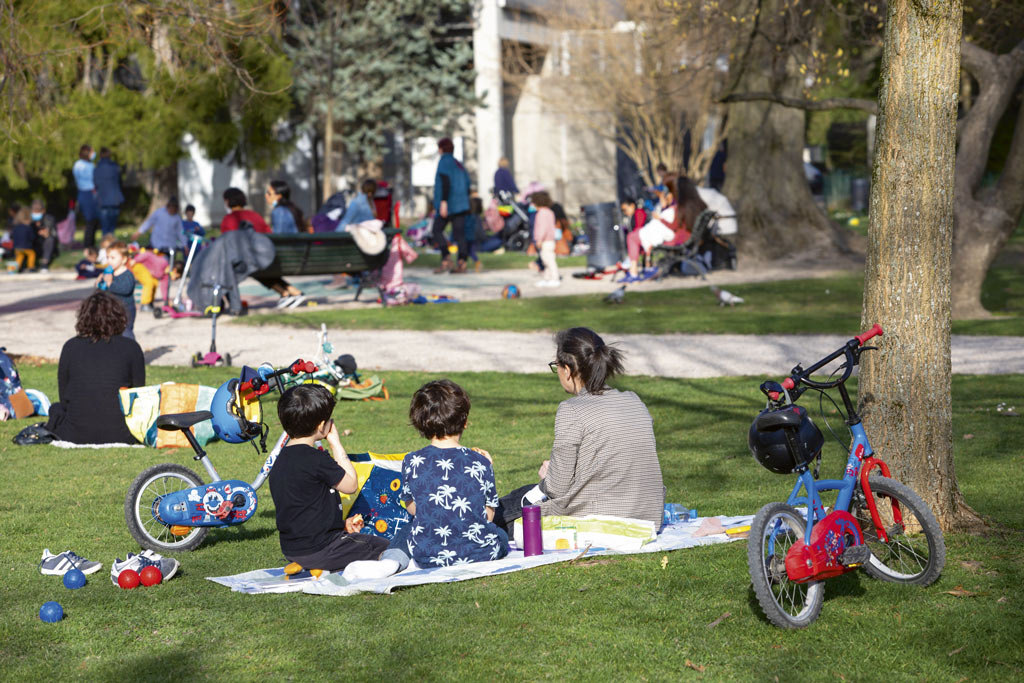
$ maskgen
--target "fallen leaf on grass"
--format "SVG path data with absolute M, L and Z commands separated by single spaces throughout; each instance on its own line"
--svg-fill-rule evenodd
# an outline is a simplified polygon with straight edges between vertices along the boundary
M 702 674 L 705 670 L 705 666 L 701 665 L 697 665 L 693 663 L 690 659 L 685 659 L 685 666 Z
M 1007 601 L 1007 597 L 1005 596 L 1003 596 L 996 600 L 997 603 L 1004 603 Z
M 965 649 L 965 646 L 962 646 L 949 652 L 947 656 L 952 656 L 959 653 Z
M 476 601 L 474 603 L 477 609 L 481 608 L 480 607 L 479 603 L 480 602 Z
M 731 616 L 731 612 L 725 612 L 719 617 L 707 625 L 707 629 L 712 629 L 719 625 L 724 620 Z
M 980 561 L 969 560 L 965 561 L 961 561 L 960 564 L 966 569 L 974 573 L 981 569 L 982 565 Z
M 342 436 L 351 436 L 354 432 L 350 429 L 344 429 L 342 432 Z
M 963 435 L 963 439 L 968 440 L 975 438 L 975 434 L 969 433 Z
M 667 566 L 668 562 L 668 558 L 666 554 L 661 560 L 661 568 L 664 570 Z
M 978 594 L 976 593 L 965 589 L 961 586 L 957 586 L 957 587 L 944 593 L 952 595 L 956 597 L 973 597 Z

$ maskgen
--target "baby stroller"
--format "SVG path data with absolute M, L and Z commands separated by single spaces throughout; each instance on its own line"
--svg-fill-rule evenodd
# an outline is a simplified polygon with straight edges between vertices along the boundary
M 504 226 L 499 235 L 505 248 L 511 251 L 524 251 L 530 244 L 531 233 L 529 217 L 525 205 L 517 203 L 509 191 L 498 191 L 499 205 L 498 209 L 504 220 Z
M 723 237 L 717 234 L 717 220 L 720 216 L 712 210 L 706 209 L 699 214 L 690 237 L 683 245 L 663 245 L 653 248 L 658 254 L 656 279 L 661 279 L 670 274 L 686 275 L 699 275 L 702 279 L 706 279 L 706 274 L 712 270 L 727 267 L 734 270 L 736 266 L 736 250 L 734 245 Z

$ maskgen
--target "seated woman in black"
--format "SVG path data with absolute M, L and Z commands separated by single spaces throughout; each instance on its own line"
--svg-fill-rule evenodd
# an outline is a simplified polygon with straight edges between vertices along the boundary
M 121 387 L 137 387 L 145 384 L 145 365 L 143 353 L 138 343 L 121 335 L 126 330 L 127 320 L 124 306 L 110 294 L 98 290 L 83 301 L 77 313 L 76 336 L 65 343 L 60 356 L 58 372 L 59 403 L 51 405 L 47 427 L 62 440 L 83 444 L 138 443 L 127 427 L 119 402 L 118 392 Z

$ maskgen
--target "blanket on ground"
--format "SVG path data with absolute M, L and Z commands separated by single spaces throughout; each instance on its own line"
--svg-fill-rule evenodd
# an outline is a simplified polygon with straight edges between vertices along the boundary
M 388 578 L 347 582 L 340 573 L 324 574 L 317 580 L 306 572 L 287 578 L 281 568 L 257 570 L 232 576 L 206 577 L 211 581 L 228 587 L 237 592 L 254 594 L 269 593 L 300 592 L 311 594 L 344 596 L 367 592 L 386 594 L 397 588 L 432 583 L 454 582 L 519 571 L 553 563 L 569 561 L 582 556 L 617 555 L 664 552 L 699 546 L 729 542 L 737 539 L 724 533 L 705 536 L 695 536 L 706 519 L 698 518 L 664 526 L 656 540 L 647 543 L 634 553 L 591 547 L 585 551 L 573 550 L 554 551 L 526 558 L 521 550 L 514 550 L 506 557 L 500 560 L 435 568 L 421 568 L 414 563 L 406 570 Z M 718 518 L 724 528 L 749 525 L 753 519 L 752 515 Z

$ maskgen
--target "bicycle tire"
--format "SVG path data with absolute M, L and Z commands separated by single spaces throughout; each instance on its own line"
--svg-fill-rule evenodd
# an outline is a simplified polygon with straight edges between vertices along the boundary
M 928 586 L 938 578 L 944 566 L 946 553 L 942 531 L 930 508 L 912 489 L 893 479 L 873 474 L 868 481 L 880 516 L 889 537 L 889 543 L 878 540 L 862 489 L 858 491 L 859 497 L 854 512 L 872 556 L 862 567 L 873 578 L 892 582 Z M 898 501 L 904 523 L 897 528 L 892 517 L 891 499 Z
M 784 503 L 778 502 L 764 505 L 752 521 L 748 542 L 748 565 L 753 589 L 764 614 L 773 625 L 786 629 L 805 628 L 815 621 L 820 613 L 824 595 L 824 584 L 820 581 L 796 583 L 789 580 L 785 567 L 785 554 L 794 543 L 804 538 L 806 522 L 803 516 L 794 508 Z
M 193 527 L 188 534 L 179 537 L 172 534 L 169 527 L 155 517 L 154 509 L 162 495 L 204 484 L 202 479 L 192 470 L 176 464 L 164 463 L 148 468 L 136 477 L 129 489 L 124 506 L 125 519 L 131 535 L 142 547 L 159 552 L 191 551 L 201 544 L 209 531 L 209 527 Z

